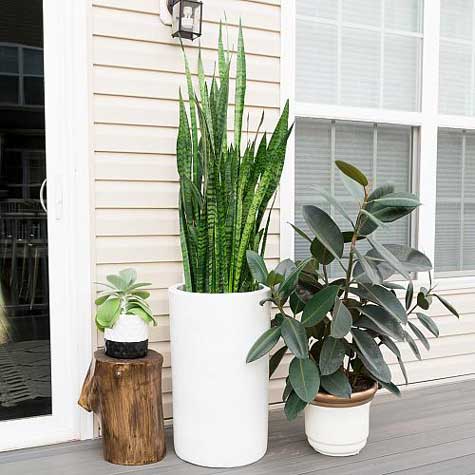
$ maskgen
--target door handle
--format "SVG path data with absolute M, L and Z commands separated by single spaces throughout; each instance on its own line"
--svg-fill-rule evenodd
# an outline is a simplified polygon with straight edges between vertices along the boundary
M 47 178 L 45 178 L 42 183 L 40 189 L 39 197 L 41 206 L 45 212 L 46 213 L 48 212 L 46 204 L 44 198 L 44 191 L 46 187 L 47 182 Z

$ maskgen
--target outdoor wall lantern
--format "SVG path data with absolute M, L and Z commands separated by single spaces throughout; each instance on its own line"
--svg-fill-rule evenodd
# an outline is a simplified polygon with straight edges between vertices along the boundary
M 172 33 L 172 37 L 177 37 L 194 41 L 193 40 L 201 36 L 202 32 L 202 12 L 203 4 L 201 1 L 193 0 L 167 0 L 167 9 L 171 16 Z

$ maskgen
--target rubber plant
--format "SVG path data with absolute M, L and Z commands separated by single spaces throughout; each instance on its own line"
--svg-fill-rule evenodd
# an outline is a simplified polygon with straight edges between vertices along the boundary
M 251 249 L 263 256 L 265 251 L 270 215 L 266 211 L 274 196 L 279 183 L 284 163 L 286 146 L 291 130 L 288 125 L 289 107 L 287 103 L 270 138 L 260 131 L 264 117 L 263 113 L 255 136 L 249 139 L 243 128 L 246 87 L 246 60 L 243 35 L 240 25 L 236 55 L 234 104 L 232 138 L 228 138 L 228 119 L 231 114 L 230 91 L 231 53 L 224 48 L 222 30 L 220 26 L 218 45 L 218 76 L 206 81 L 201 53 L 198 57 L 198 92 L 195 92 L 188 61 L 185 54 L 185 66 L 188 100 L 186 104 L 180 90 L 179 115 L 179 129 L 177 141 L 177 165 L 180 182 L 179 209 L 180 225 L 180 237 L 183 260 L 186 292 L 215 293 L 242 292 L 254 289 L 254 284 L 250 276 L 246 260 L 246 251 Z
M 382 244 L 375 236 L 375 232 L 408 215 L 419 207 L 420 202 L 414 194 L 396 191 L 392 185 L 381 186 L 371 191 L 367 177 L 357 168 L 346 162 L 336 161 L 344 184 L 359 210 L 354 222 L 335 198 L 324 190 L 316 190 L 347 222 L 348 228 L 342 231 L 328 213 L 315 205 L 303 205 L 303 217 L 314 235 L 310 237 L 299 228 L 294 229 L 308 241 L 310 258 L 298 265 L 289 260 L 282 261 L 273 271 L 268 272 L 262 257 L 253 251 L 248 251 L 247 257 L 254 280 L 272 288 L 271 300 L 278 310 L 270 328 L 255 342 L 246 359 L 249 363 L 263 356 L 279 344 L 279 348 L 270 358 L 270 376 L 274 372 L 288 350 L 293 355 L 283 395 L 286 416 L 292 420 L 321 391 L 348 399 L 354 391 L 365 389 L 376 382 L 393 393 L 400 395 L 386 360 L 388 352 L 395 355 L 407 384 L 407 375 L 398 342 L 407 343 L 417 359 L 421 359 L 420 344 L 429 351 L 430 343 L 423 329 L 438 338 L 439 331 L 436 323 L 426 312 L 436 298 L 454 315 L 459 316 L 455 308 L 436 292 L 431 277 L 432 264 L 426 256 L 416 249 L 400 244 Z M 429 286 L 415 292 L 412 278 L 419 272 L 429 272 Z M 334 262 L 341 268 L 343 277 L 331 279 L 327 267 Z M 364 253 L 358 248 L 362 240 L 369 244 L 370 250 Z M 400 281 L 390 280 L 394 276 L 400 276 Z

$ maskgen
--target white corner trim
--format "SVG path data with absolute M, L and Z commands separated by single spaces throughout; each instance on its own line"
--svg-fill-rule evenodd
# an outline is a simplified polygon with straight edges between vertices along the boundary
M 172 18 L 168 10 L 167 1 L 168 0 L 160 0 L 160 7 L 159 11 L 160 15 L 160 19 L 164 25 L 167 25 L 171 26 L 172 24 Z

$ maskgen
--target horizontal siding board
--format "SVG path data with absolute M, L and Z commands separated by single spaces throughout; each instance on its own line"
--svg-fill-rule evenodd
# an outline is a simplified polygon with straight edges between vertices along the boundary
M 98 237 L 111 236 L 142 236 L 179 235 L 178 211 L 169 209 L 98 209 L 96 212 L 96 234 Z M 279 212 L 274 210 L 271 217 L 269 230 L 271 234 L 278 234 L 279 230 Z
M 95 37 L 93 42 L 94 58 L 94 64 L 120 67 L 135 68 L 149 70 L 165 71 L 182 73 L 183 65 L 180 47 L 176 45 L 168 45 L 113 38 Z M 271 82 L 279 82 L 280 72 L 279 59 L 270 57 L 260 57 L 248 55 L 247 60 L 247 74 L 250 79 Z M 213 74 L 216 59 L 216 51 L 202 50 L 203 65 L 207 74 Z M 188 56 L 191 70 L 196 72 L 197 56 L 197 50 L 188 50 Z M 235 71 L 233 64 L 230 71 Z M 233 62 L 237 55 L 233 55 Z
M 155 289 L 166 289 L 173 285 L 183 282 L 183 278 L 182 263 L 169 263 L 134 263 L 133 267 L 136 269 L 140 280 L 152 283 L 151 287 Z M 101 282 L 105 281 L 107 275 L 117 273 L 124 268 L 124 264 L 97 264 L 96 269 L 96 281 Z M 266 262 L 269 268 L 273 268 L 278 264 L 278 260 L 269 258 Z
M 169 208 L 176 209 L 178 205 L 179 184 L 176 182 L 154 182 L 96 181 L 96 208 L 138 208 L 142 209 L 159 208 Z M 279 197 L 277 193 L 275 208 L 279 209 Z
M 108 264 L 121 263 L 125 264 L 138 262 L 147 263 L 174 262 L 181 262 L 180 238 L 177 236 L 127 236 L 125 237 L 97 237 L 96 242 L 96 255 L 97 263 L 102 264 Z M 267 240 L 266 255 L 269 258 L 279 258 L 279 235 L 270 235 Z
M 274 0 L 266 0 L 255 2 L 250 1 L 234 0 L 206 0 L 203 10 L 203 16 L 205 21 L 218 23 L 226 17 L 227 23 L 231 25 L 238 25 L 241 18 L 244 25 L 249 28 L 254 28 L 275 31 L 280 31 L 280 11 L 279 4 Z M 97 6 L 103 6 L 153 14 L 158 15 L 159 11 L 159 0 L 93 0 L 93 4 Z
M 179 122 L 178 115 L 178 103 L 172 101 L 152 99 L 96 95 L 94 99 L 95 122 L 111 124 L 121 124 L 154 126 L 178 128 Z M 258 108 L 247 108 L 246 113 L 246 130 L 253 132 L 257 131 L 259 126 L 262 114 L 262 109 Z M 279 112 L 276 108 L 272 110 L 267 110 L 264 114 L 264 121 L 260 130 L 264 131 L 273 132 L 279 118 Z M 228 131 L 233 130 L 234 116 L 234 107 L 230 107 L 228 114 Z
M 170 32 L 170 27 L 163 24 L 158 16 L 134 12 L 130 12 L 106 8 L 94 7 L 93 12 L 93 31 L 95 35 L 144 41 L 165 44 L 179 45 L 179 40 L 172 38 Z M 276 57 L 280 57 L 280 49 L 279 32 L 274 32 L 245 28 L 244 35 L 247 54 L 266 55 Z M 218 43 L 219 25 L 214 23 L 208 23 L 204 17 L 203 28 L 204 34 L 200 39 L 200 46 L 205 49 L 215 49 Z M 223 37 L 236 38 L 238 27 L 229 25 Z M 198 48 L 198 43 L 188 43 L 186 48 Z M 235 44 L 231 43 L 228 47 L 232 50 Z
M 94 93 L 102 94 L 172 100 L 178 101 L 179 89 L 187 91 L 186 81 L 181 67 L 178 72 L 163 72 L 103 66 L 97 65 L 94 69 Z M 279 93 L 279 84 L 275 83 L 248 81 L 246 95 L 246 105 L 251 107 L 279 108 L 280 104 Z M 235 80 L 230 80 L 230 103 L 234 105 Z M 193 76 L 196 89 L 197 78 Z M 187 97 L 185 91 L 183 96 Z

